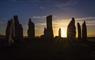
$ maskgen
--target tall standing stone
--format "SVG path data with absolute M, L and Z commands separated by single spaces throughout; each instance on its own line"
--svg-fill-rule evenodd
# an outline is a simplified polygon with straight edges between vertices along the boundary
M 13 35 L 12 30 L 13 32 L 12 27 L 12 19 L 8 21 L 6 29 L 6 39 L 8 40 L 8 44 L 9 46 L 14 43 Z
M 79 23 L 77 23 L 78 33 L 78 40 L 81 40 L 81 27 Z
M 9 20 L 7 25 L 6 32 L 6 36 L 9 42 L 10 45 L 10 41 L 13 42 L 15 48 L 16 47 L 22 47 L 23 45 L 23 29 L 21 24 L 19 23 L 18 16 L 14 16 L 12 20 Z M 9 36 L 8 37 L 8 35 L 9 35 Z
M 84 23 L 82 25 L 82 40 L 85 41 L 87 40 L 87 28 L 85 20 Z
M 23 41 L 23 30 L 22 26 L 19 22 L 18 16 L 16 14 L 13 18 L 12 26 L 13 24 L 12 29 L 13 27 L 13 36 L 16 48 L 17 47 L 22 47 Z
M 35 26 L 33 22 L 32 23 L 31 19 L 29 19 L 28 26 L 28 32 L 27 30 L 29 40 L 34 40 L 35 36 Z
M 67 30 L 67 37 L 68 39 L 71 43 L 75 41 L 76 39 L 76 30 L 75 23 L 75 19 L 73 17 L 69 24 Z
M 47 27 L 47 36 L 48 40 L 52 40 L 54 36 L 53 34 L 52 21 L 52 15 L 50 15 L 46 17 L 46 19 L 47 25 L 46 23 Z
M 58 32 L 60 39 L 61 37 L 61 29 L 60 27 Z
M 44 28 L 44 39 L 47 40 L 48 39 L 47 36 L 47 30 L 48 29 Z

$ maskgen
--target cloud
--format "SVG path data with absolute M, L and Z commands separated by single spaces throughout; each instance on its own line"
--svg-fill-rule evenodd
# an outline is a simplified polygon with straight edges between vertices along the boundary
M 39 6 L 39 8 L 44 10 L 44 9 L 48 9 L 49 7 L 50 9 L 55 8 L 55 7 L 60 8 L 60 7 L 62 8 L 63 7 L 68 5 L 73 5 L 76 0 L 7 0 L 8 2 L 13 2 L 13 3 L 15 2 L 16 3 L 32 4 L 33 6 Z M 48 7 L 48 6 L 50 6 Z M 50 8 L 51 7 L 51 8 Z
M 7 1 L 12 2 L 24 2 L 28 3 L 26 2 L 33 3 L 45 3 L 43 4 L 50 3 L 64 3 L 64 4 L 72 1 L 76 1 L 74 0 L 0 0 L 0 1 L 4 1 L 9 2 Z
M 37 0 L 35 1 L 46 2 L 55 2 L 62 3 L 66 3 L 70 1 L 73 1 L 71 0 Z
M 92 21 L 90 20 L 95 20 L 95 17 L 84 17 L 80 18 L 76 18 L 76 20 L 87 20 Z
M 60 3 L 67 3 L 72 0 L 52 0 Z
M 32 18 L 37 19 L 42 19 L 46 17 L 47 16 L 32 16 Z
M 33 2 L 33 3 L 67 3 L 74 0 L 7 0 L 7 1 L 12 1 L 12 2 Z M 3 1 L 3 0 L 2 0 Z M 5 0 L 4 1 L 5 1 Z
M 40 9 L 45 10 L 45 9 L 51 12 L 55 11 L 53 10 L 57 10 L 60 9 L 58 10 L 62 9 L 61 10 L 66 8 L 69 7 L 75 6 L 78 2 L 78 0 L 77 1 L 75 0 L 38 0 L 39 2 L 39 4 L 36 4 L 40 6 Z

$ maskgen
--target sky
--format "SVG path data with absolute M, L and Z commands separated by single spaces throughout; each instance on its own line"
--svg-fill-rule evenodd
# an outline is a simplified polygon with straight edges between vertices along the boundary
M 0 0 L 0 34 L 5 34 L 6 25 L 8 20 L 12 18 L 14 15 L 18 15 L 20 23 L 23 25 L 24 33 L 25 37 L 27 34 L 27 30 L 28 26 L 27 26 L 29 18 L 31 18 L 33 22 L 34 22 L 36 27 L 35 28 L 36 32 L 35 32 L 37 37 L 38 36 L 39 36 L 43 34 L 44 28 L 45 26 L 46 28 L 46 16 L 51 15 L 53 15 L 53 25 L 54 35 L 56 36 L 58 33 L 58 29 L 61 28 L 62 30 L 63 37 L 66 37 L 66 30 L 70 20 L 71 20 L 72 17 L 75 17 L 76 21 L 76 25 L 78 21 L 81 25 L 85 19 L 85 22 L 86 20 L 88 32 L 88 36 L 95 37 L 95 27 L 94 29 L 95 25 L 95 0 Z

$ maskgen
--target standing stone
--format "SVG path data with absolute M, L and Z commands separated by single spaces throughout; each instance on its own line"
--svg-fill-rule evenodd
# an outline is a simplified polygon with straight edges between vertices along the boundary
M 61 28 L 59 28 L 59 33 L 58 31 L 59 34 L 60 39 L 61 37 Z
M 12 31 L 12 19 L 8 21 L 6 29 L 6 38 L 8 42 L 8 46 L 12 46 L 10 45 L 14 43 L 14 41 Z
M 68 26 L 67 31 L 67 37 L 68 39 L 71 43 L 75 41 L 76 39 L 76 30 L 75 23 L 75 19 L 73 17 L 72 19 Z
M 87 40 L 87 28 L 85 20 L 84 23 L 82 25 L 82 40 L 85 41 Z
M 32 23 L 31 19 L 29 19 L 28 26 L 28 32 L 27 30 L 29 40 L 34 40 L 35 38 L 35 26 L 33 22 Z
M 48 40 L 52 40 L 54 36 L 53 34 L 52 21 L 52 15 L 50 15 L 46 17 L 47 27 L 47 36 Z
M 44 28 L 44 39 L 47 40 L 48 40 L 47 35 L 48 37 L 47 33 L 47 30 L 48 29 Z
M 13 34 L 14 41 L 15 47 L 22 47 L 23 45 L 23 41 L 24 43 L 23 38 L 23 30 L 22 26 L 19 22 L 18 16 L 16 14 L 13 18 L 12 24 Z
M 81 27 L 79 23 L 77 23 L 78 33 L 78 39 L 80 42 L 81 38 Z
M 6 32 L 6 38 L 7 38 L 9 42 L 9 46 L 12 42 L 14 45 L 14 47 L 23 47 L 23 29 L 21 24 L 19 24 L 18 17 L 19 16 L 14 16 L 13 19 L 9 20 L 7 25 Z
M 33 22 L 32 23 L 31 18 L 29 18 L 28 27 L 27 33 L 28 35 L 28 47 L 30 48 L 34 46 L 36 45 L 32 45 L 36 42 L 34 42 L 35 38 L 35 26 Z

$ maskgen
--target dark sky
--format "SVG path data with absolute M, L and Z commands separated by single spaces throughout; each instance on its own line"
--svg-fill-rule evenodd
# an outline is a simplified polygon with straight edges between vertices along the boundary
M 45 22 L 44 20 L 44 16 L 50 15 L 50 14 L 54 15 L 57 19 L 68 18 L 74 17 L 76 18 L 95 17 L 95 0 L 0 0 L 0 20 L 1 24 L 0 22 L 1 25 L 8 21 L 13 15 L 17 15 L 21 18 L 19 18 L 21 23 L 26 26 L 25 24 L 27 24 L 29 18 L 32 18 L 32 21 L 36 24 L 42 22 L 40 23 Z
M 94 8 L 95 4 L 95 0 L 0 0 L 0 18 L 8 18 L 16 14 L 20 16 L 24 16 L 22 17 L 27 18 L 31 16 L 45 16 L 51 14 L 58 16 L 66 17 L 70 17 L 69 18 L 73 16 L 76 17 L 87 17 L 91 16 L 89 17 L 95 16 L 95 6 Z

